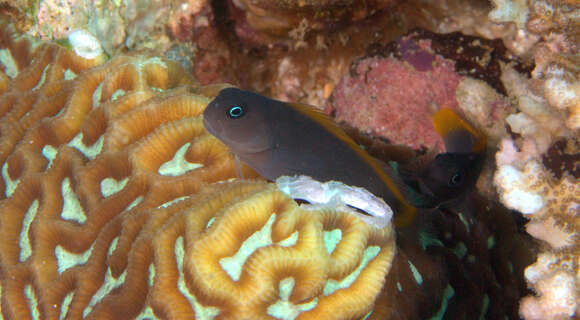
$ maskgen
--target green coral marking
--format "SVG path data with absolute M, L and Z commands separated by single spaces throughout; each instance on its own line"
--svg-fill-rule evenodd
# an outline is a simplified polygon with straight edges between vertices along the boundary
M 443 292 L 442 303 L 441 301 L 441 306 L 437 313 L 432 317 L 428 320 L 438 320 L 443 319 L 443 317 L 448 306 L 449 301 L 454 295 L 454 289 L 449 285 L 447 285 Z
M 189 198 L 189 196 L 181 196 L 183 197 L 178 197 L 162 204 L 157 207 L 158 208 L 165 208 L 171 206 L 171 205 L 183 200 L 187 198 Z
M 209 219 L 205 227 L 205 229 L 207 229 L 212 225 L 215 220 L 215 217 L 213 217 Z
M 409 267 L 412 272 L 414 278 L 417 284 L 421 285 L 423 281 L 422 275 L 420 273 L 414 265 L 409 259 L 408 261 Z
M 75 148 L 85 155 L 88 159 L 93 160 L 101 151 L 103 145 L 104 135 L 101 135 L 97 141 L 90 146 L 86 146 L 82 141 L 83 137 L 83 133 L 78 133 L 68 144 L 68 145 Z
M 396 282 L 398 283 L 396 285 L 399 292 L 402 292 L 403 290 L 402 286 L 400 282 Z
M 123 96 L 124 94 L 125 96 L 126 91 L 122 89 L 117 89 L 112 95 L 110 101 L 114 101 L 118 99 L 118 98 Z
M 12 79 L 16 77 L 19 73 L 17 65 L 11 53 L 8 49 L 1 49 L 0 52 L 0 64 L 1 64 L 5 66 L 5 70 L 4 71 L 6 75 Z
M 51 167 L 52 163 L 55 158 L 57 153 L 57 149 L 50 145 L 45 145 L 42 150 L 42 154 L 48 161 L 47 169 Z
M 38 83 L 31 89 L 34 90 L 35 90 L 39 88 L 44 84 L 46 77 L 46 73 L 49 67 L 49 65 L 46 65 L 43 70 L 41 74 L 41 78 L 40 78 Z
M 119 181 L 111 177 L 107 177 L 101 181 L 100 186 L 101 193 L 103 197 L 107 197 L 120 191 L 123 189 L 129 180 L 129 178 L 127 177 Z
M 365 320 L 369 319 L 373 312 L 373 310 L 369 311 L 361 320 Z
M 27 284 L 24 289 L 25 296 L 27 297 L 27 301 L 29 305 L 30 311 L 32 315 L 32 319 L 40 319 L 40 313 L 38 309 L 37 297 L 31 285 Z
M 64 79 L 67 80 L 71 80 L 77 77 L 76 73 L 75 73 L 71 70 L 70 69 L 66 69 L 64 73 Z
M 489 297 L 486 293 L 483 298 L 482 305 L 482 309 L 479 318 L 480 320 L 484 320 L 486 319 L 485 316 L 488 310 L 490 301 Z
M 24 216 L 22 223 L 22 227 L 19 242 L 20 251 L 19 260 L 23 262 L 31 255 L 32 251 L 28 234 L 29 234 L 30 225 L 36 216 L 39 206 L 39 202 L 36 198 L 31 204 L 27 210 Z
M 377 246 L 371 246 L 366 248 L 363 254 L 362 260 L 358 267 L 350 274 L 343 279 L 339 281 L 333 279 L 329 279 L 325 286 L 323 290 L 323 295 L 327 296 L 334 293 L 336 291 L 345 288 L 350 287 L 352 284 L 358 277 L 360 273 L 368 264 L 368 263 L 378 255 L 381 249 Z
M 70 180 L 67 176 L 61 183 L 61 192 L 63 200 L 63 206 L 61 215 L 62 219 L 75 221 L 81 224 L 85 223 L 87 218 L 76 194 L 71 185 Z
M 147 320 L 158 319 L 160 318 L 156 317 L 151 306 L 147 306 L 135 319 L 138 320 Z
M 117 236 L 112 240 L 107 252 L 107 257 L 110 257 L 113 253 L 116 248 L 117 242 L 118 244 L 119 237 Z
M 178 283 L 178 289 L 186 298 L 195 311 L 196 319 L 204 320 L 207 319 L 213 319 L 219 315 L 220 311 L 218 308 L 212 307 L 206 307 L 200 304 L 195 297 L 189 290 L 186 285 L 184 275 L 183 268 L 183 264 L 185 257 L 184 243 L 183 236 L 176 238 L 174 250 L 178 271 L 179 276 Z
M 463 258 L 466 254 L 468 250 L 464 243 L 462 242 L 460 242 L 454 249 L 453 247 L 453 252 L 459 259 L 463 259 Z
M 299 235 L 298 231 L 295 231 L 287 238 L 277 243 L 279 245 L 285 247 L 289 247 L 293 246 L 297 244 L 298 237 Z
M 490 249 L 494 247 L 495 245 L 495 239 L 493 235 L 489 237 L 488 236 L 487 243 L 487 248 Z
M 331 231 L 324 231 L 323 238 L 325 247 L 328 253 L 331 254 L 335 249 L 339 242 L 341 241 L 342 237 L 342 230 L 337 228 Z
M 12 180 L 8 172 L 8 162 L 5 162 L 2 168 L 2 177 L 5 183 L 5 194 L 6 198 L 9 198 L 14 192 L 18 185 L 20 181 L 20 179 Z
M 271 228 L 276 218 L 276 214 L 272 214 L 263 227 L 246 239 L 234 256 L 220 259 L 219 263 L 226 273 L 235 281 L 239 280 L 242 270 L 242 266 L 250 255 L 259 248 L 272 244 L 271 235 Z
M 57 259 L 58 273 L 60 274 L 65 271 L 77 265 L 84 264 L 87 262 L 93 250 L 93 245 L 87 250 L 81 253 L 72 253 L 68 251 L 58 244 L 55 248 L 55 256 Z
M 120 286 L 124 283 L 127 272 L 126 268 L 123 273 L 117 278 L 112 276 L 110 268 L 107 268 L 107 272 L 105 274 L 105 278 L 102 285 L 93 296 L 87 306 L 83 311 L 83 318 L 85 317 L 92 311 L 93 307 L 112 291 Z
M 185 155 L 187 150 L 190 145 L 190 141 L 178 149 L 172 159 L 162 164 L 158 169 L 158 173 L 165 176 L 178 176 L 186 173 L 197 168 L 202 167 L 202 165 L 198 163 L 190 163 L 185 159 Z
M 151 263 L 149 266 L 148 271 L 148 284 L 151 288 L 153 286 L 155 277 L 155 268 L 154 264 Z
M 465 225 L 467 232 L 470 232 L 470 227 L 468 223 L 462 213 L 460 213 L 462 212 L 458 213 L 458 216 L 461 222 Z
M 288 300 L 292 291 L 294 287 L 294 279 L 291 277 L 282 279 L 279 283 L 279 294 L 280 300 L 273 304 L 269 306 L 267 310 L 267 314 L 277 319 L 289 320 L 293 320 L 297 318 L 300 314 L 306 311 L 313 309 L 317 304 L 317 300 L 316 298 L 311 301 L 301 304 L 294 304 Z
M 73 49 L 72 45 L 69 40 L 67 36 L 66 38 L 60 38 L 55 40 L 54 42 L 58 45 L 64 48 L 69 49 Z
M 144 196 L 139 196 L 133 201 L 129 204 L 125 210 L 129 210 L 133 208 L 143 201 Z
M 95 90 L 92 95 L 92 104 L 93 108 L 94 108 L 100 105 L 100 103 L 102 96 L 102 89 L 103 83 L 101 82 L 95 89 Z
M 62 303 L 60 312 L 59 316 L 59 320 L 63 320 L 65 319 L 69 308 L 71 303 L 74 296 L 74 292 L 69 292 L 64 298 Z
M 444 246 L 442 242 L 433 234 L 427 230 L 421 230 L 419 233 L 419 242 L 423 250 L 424 250 L 428 247 L 433 246 L 439 246 L 443 247 Z

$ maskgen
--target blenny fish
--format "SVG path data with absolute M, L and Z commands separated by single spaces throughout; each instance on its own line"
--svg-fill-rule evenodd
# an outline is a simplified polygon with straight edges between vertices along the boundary
M 227 88 L 220 91 L 216 98 L 208 105 L 204 112 L 204 124 L 207 131 L 226 144 L 235 155 L 265 178 L 273 181 L 282 176 L 305 175 L 322 182 L 331 181 L 339 181 L 347 185 L 362 187 L 385 201 L 395 214 L 395 226 L 408 225 L 418 210 L 405 199 L 405 185 L 388 166 L 383 167 L 348 136 L 340 128 L 332 119 L 314 107 L 302 104 L 278 101 L 255 93 L 235 88 Z
M 413 205 L 423 208 L 433 208 L 460 198 L 474 187 L 483 165 L 486 148 L 486 138 L 452 110 L 448 108 L 442 108 L 434 114 L 432 121 L 435 129 L 444 141 L 446 152 L 438 154 L 421 169 L 413 168 L 401 168 L 398 172 L 408 186 L 408 190 L 415 191 L 414 196 L 410 196 Z

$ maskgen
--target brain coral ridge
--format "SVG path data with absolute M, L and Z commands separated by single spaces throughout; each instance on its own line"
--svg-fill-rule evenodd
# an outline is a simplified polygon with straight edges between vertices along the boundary
M 148 318 L 181 319 L 294 319 L 344 319 L 359 318 L 370 312 L 391 265 L 395 250 L 393 230 L 372 228 L 351 214 L 329 209 L 316 209 L 300 206 L 271 185 L 260 181 L 227 181 L 236 177 L 235 161 L 226 147 L 204 130 L 200 115 L 218 87 L 199 88 L 174 62 L 139 54 L 116 57 L 106 62 L 80 58 L 71 51 L 52 44 L 33 45 L 29 40 L 16 38 L 7 27 L 0 30 L 1 67 L 0 72 L 0 167 L 2 175 L 0 209 L 0 311 L 4 319 L 143 319 Z M 242 167 L 244 177 L 257 177 L 249 168 Z

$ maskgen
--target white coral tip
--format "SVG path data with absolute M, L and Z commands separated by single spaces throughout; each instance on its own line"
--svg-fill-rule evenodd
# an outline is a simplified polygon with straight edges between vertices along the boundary
M 92 59 L 96 58 L 101 55 L 103 51 L 98 39 L 93 35 L 89 32 L 81 29 L 82 30 L 76 30 L 72 32 L 68 35 L 68 39 L 72 47 L 77 55 L 86 59 Z
M 528 188 L 528 187 L 524 181 L 525 179 L 523 173 L 511 165 L 502 165 L 496 173 L 494 180 L 501 194 L 501 197 L 503 204 L 512 209 L 517 210 L 524 214 L 533 214 L 540 210 L 544 205 L 542 197 Z

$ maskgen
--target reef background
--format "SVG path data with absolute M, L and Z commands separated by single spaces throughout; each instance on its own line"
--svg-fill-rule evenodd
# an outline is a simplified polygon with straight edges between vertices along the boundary
M 379 140 L 410 146 L 420 154 L 430 150 L 442 151 L 443 146 L 430 124 L 430 115 L 435 108 L 448 107 L 461 111 L 466 118 L 488 136 L 488 159 L 474 196 L 451 211 L 430 213 L 417 231 L 400 234 L 398 262 L 411 259 L 425 279 L 418 289 L 433 295 L 427 297 L 418 292 L 406 291 L 387 303 L 379 299 L 373 318 L 409 318 L 426 316 L 388 309 L 380 316 L 381 306 L 426 305 L 430 316 L 446 301 L 446 316 L 471 314 L 468 306 L 474 304 L 484 318 L 566 319 L 576 317 L 580 288 L 579 270 L 580 144 L 580 87 L 579 80 L 580 6 L 575 0 L 549 1 L 516 0 L 474 1 L 406 1 L 386 0 L 364 1 L 200 1 L 93 1 L 20 0 L 0 3 L 0 13 L 13 17 L 17 31 L 44 40 L 64 41 L 71 31 L 83 29 L 93 34 L 108 56 L 137 52 L 163 56 L 178 63 L 201 84 L 229 83 L 280 99 L 312 104 Z M 426 224 L 437 245 L 428 245 L 409 239 L 424 233 Z M 445 286 L 469 288 L 446 299 Z M 384 290 L 403 282 L 392 275 Z M 413 276 L 401 266 L 399 279 Z

